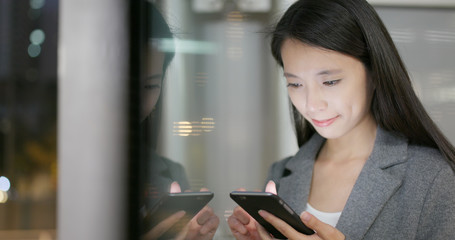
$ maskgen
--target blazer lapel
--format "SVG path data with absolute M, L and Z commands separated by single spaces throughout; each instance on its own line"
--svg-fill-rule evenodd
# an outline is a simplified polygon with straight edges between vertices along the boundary
M 314 162 L 319 151 L 322 145 L 326 140 L 316 133 L 312 137 L 284 167 L 291 172 L 288 176 L 281 178 L 279 185 L 278 193 L 291 208 L 298 214 L 302 213 L 305 209 L 309 194 L 311 185 Z
M 365 164 L 356 182 L 336 227 L 345 234 L 347 239 L 362 239 L 388 200 L 398 189 L 401 186 L 404 169 L 396 166 L 406 161 L 407 147 L 407 143 L 406 139 L 391 134 L 378 127 L 376 140 L 374 148 L 369 158 Z

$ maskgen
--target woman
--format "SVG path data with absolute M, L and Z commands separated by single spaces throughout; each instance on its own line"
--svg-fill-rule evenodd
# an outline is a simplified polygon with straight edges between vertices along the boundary
M 268 191 L 276 192 L 301 215 L 302 221 L 317 233 L 309 236 L 298 233 L 287 224 L 261 209 L 260 214 L 290 239 L 449 239 L 455 237 L 455 198 L 454 149 L 427 114 L 412 88 L 408 74 L 386 29 L 374 10 L 365 0 L 300 0 L 293 4 L 280 20 L 273 31 L 271 47 L 273 56 L 283 68 L 294 115 L 294 122 L 300 149 L 296 155 L 272 165 L 269 174 Z M 236 239 L 270 239 L 269 234 L 238 206 L 227 221 Z
M 141 188 L 144 194 L 141 204 L 142 206 L 141 211 L 145 219 L 149 210 L 153 208 L 163 194 L 169 192 L 174 193 L 184 191 L 190 191 L 190 187 L 184 167 L 180 164 L 157 154 L 156 151 L 157 140 L 160 128 L 162 104 L 162 96 L 161 92 L 164 78 L 167 69 L 174 56 L 174 52 L 165 52 L 160 49 L 160 41 L 172 40 L 173 36 L 168 25 L 162 15 L 152 3 L 147 3 L 148 10 L 148 21 L 151 25 L 148 33 L 149 45 L 147 49 L 146 64 L 146 77 L 141 79 L 140 88 L 141 103 L 140 110 L 141 132 L 141 148 L 143 160 L 141 163 Z M 205 240 L 212 239 L 216 231 L 219 224 L 219 219 L 215 214 L 212 208 L 205 206 L 200 212 L 196 214 L 183 229 L 179 224 L 179 220 L 183 218 L 185 214 L 183 211 L 179 211 L 161 222 L 152 222 L 152 227 L 148 226 L 148 221 L 144 221 L 143 232 L 141 239 L 145 240 L 164 239 L 182 239 Z M 207 189 L 201 189 L 201 191 L 207 191 Z

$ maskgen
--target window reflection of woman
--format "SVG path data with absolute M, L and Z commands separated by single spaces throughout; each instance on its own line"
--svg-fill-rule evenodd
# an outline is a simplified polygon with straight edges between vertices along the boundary
M 142 212 L 146 214 L 147 210 L 153 207 L 163 193 L 172 192 L 189 191 L 190 188 L 185 171 L 182 165 L 157 154 L 156 149 L 161 117 L 162 103 L 162 90 L 163 80 L 167 69 L 174 55 L 173 51 L 164 51 L 158 47 L 162 41 L 172 42 L 173 36 L 166 22 L 161 14 L 153 4 L 147 3 L 150 9 L 148 22 L 151 23 L 148 37 L 149 37 L 148 49 L 146 59 L 146 65 L 147 73 L 145 78 L 141 79 L 140 88 L 141 103 L 140 112 L 142 141 L 141 150 L 143 151 L 144 163 L 143 173 L 144 195 L 144 199 Z M 161 222 L 156 224 L 151 230 L 145 229 L 142 239 L 166 239 L 170 237 L 177 239 L 193 239 L 197 240 L 212 239 L 219 224 L 219 219 L 210 207 L 205 206 L 187 225 L 180 233 L 169 233 L 170 229 L 184 216 L 184 212 L 178 212 Z M 201 189 L 202 192 L 207 189 Z

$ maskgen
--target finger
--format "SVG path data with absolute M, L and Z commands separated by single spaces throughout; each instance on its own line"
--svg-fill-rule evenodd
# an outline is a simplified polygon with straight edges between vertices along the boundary
M 231 230 L 234 235 L 245 235 L 249 232 L 248 231 L 245 225 L 238 220 L 237 218 L 232 215 L 228 218 L 227 222 Z
M 233 214 L 241 223 L 245 225 L 249 224 L 252 218 L 244 209 L 238 206 L 235 208 L 234 209 Z
M 185 214 L 185 212 L 184 211 L 180 211 L 176 213 L 167 218 L 158 224 L 154 227 L 145 235 L 145 239 L 156 239 L 160 237 L 182 218 Z
M 304 212 L 301 216 L 301 219 L 304 223 L 306 225 L 310 228 L 314 230 L 320 238 L 325 239 L 332 239 L 336 240 L 341 239 L 345 239 L 345 236 L 338 230 L 334 227 L 321 221 L 308 212 Z
M 277 194 L 276 185 L 274 181 L 270 180 L 267 184 L 265 189 L 265 193 L 266 192 L 272 193 L 276 195 Z
M 271 214 L 264 210 L 260 210 L 259 213 L 265 220 L 271 224 L 280 232 L 289 239 L 301 239 L 304 235 L 297 231 L 292 227 L 284 221 L 277 217 Z
M 179 183 L 175 181 L 171 183 L 170 189 L 170 193 L 179 193 L 181 192 L 181 188 L 179 184 L 177 184 Z
M 211 191 L 207 188 L 202 188 L 201 187 L 200 192 L 208 192 Z
M 237 188 L 236 191 L 246 191 L 246 189 L 244 188 Z
M 200 230 L 200 234 L 203 235 L 214 233 L 216 233 L 215 232 L 219 225 L 219 219 L 216 215 L 212 215 L 205 223 Z
M 269 233 L 257 222 L 256 221 L 255 225 L 261 239 L 265 240 L 270 239 L 272 239 Z
M 206 206 L 195 216 L 197 224 L 199 225 L 203 225 L 214 213 L 211 207 Z

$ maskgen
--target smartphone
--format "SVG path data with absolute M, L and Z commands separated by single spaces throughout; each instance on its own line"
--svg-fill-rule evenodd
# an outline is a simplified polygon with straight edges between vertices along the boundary
M 183 192 L 181 193 L 168 193 L 161 197 L 160 199 L 147 213 L 143 220 L 143 233 L 150 231 L 154 227 L 161 222 L 172 215 L 180 211 L 185 211 L 185 215 L 171 228 L 167 231 L 163 237 L 163 239 L 170 239 L 182 230 L 185 226 L 203 207 L 207 205 L 214 196 L 214 192 Z
M 289 205 L 284 202 L 279 196 L 271 193 L 263 192 L 234 191 L 230 193 L 230 197 L 241 207 L 247 212 L 271 234 L 272 234 L 274 238 L 282 239 L 286 239 L 286 237 L 258 214 L 258 210 L 264 210 L 270 213 L 284 221 L 294 228 L 296 230 L 304 234 L 309 235 L 313 234 L 315 232 L 306 226 L 301 220 L 298 214 L 293 211 Z

